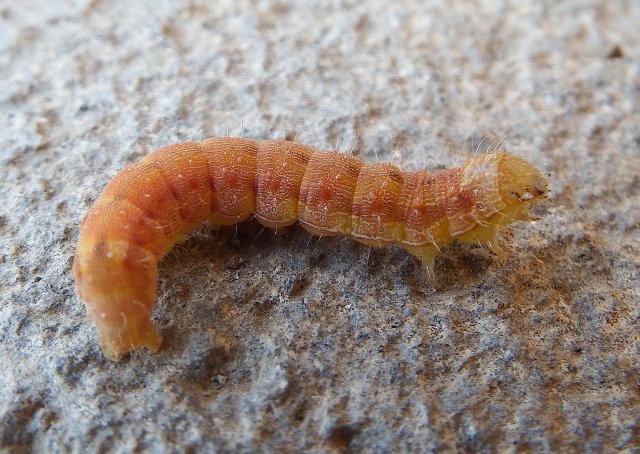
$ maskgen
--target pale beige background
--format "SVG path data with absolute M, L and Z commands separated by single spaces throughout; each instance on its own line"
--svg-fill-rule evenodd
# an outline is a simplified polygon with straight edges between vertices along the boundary
M 640 246 L 640 3 L 633 1 L 387 1 L 61 1 L 0 2 L 0 446 L 8 452 L 152 451 L 291 452 L 638 452 L 640 448 L 640 299 L 638 287 Z M 367 162 L 390 160 L 405 169 L 441 169 L 462 161 L 483 138 L 482 151 L 508 136 L 506 148 L 550 173 L 554 201 L 536 209 L 540 222 L 514 225 L 503 258 L 468 244 L 449 246 L 437 260 L 437 292 L 429 287 L 417 261 L 399 248 L 370 249 L 344 238 L 315 240 L 298 227 L 277 238 L 250 222 L 215 234 L 202 229 L 161 264 L 160 299 L 153 316 L 166 340 L 160 353 L 138 352 L 121 364 L 101 357 L 93 331 L 75 294 L 71 268 L 81 217 L 114 173 L 166 143 L 242 132 L 256 139 L 288 137 L 319 148 L 349 150 L 359 136 L 353 153 Z

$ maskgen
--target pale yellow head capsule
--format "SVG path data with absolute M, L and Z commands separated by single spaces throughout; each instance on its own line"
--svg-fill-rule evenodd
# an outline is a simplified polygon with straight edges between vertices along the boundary
M 498 169 L 498 189 L 501 197 L 506 206 L 502 211 L 502 214 L 514 220 L 530 220 L 529 209 L 531 205 L 547 198 L 548 194 L 548 183 L 546 179 L 538 169 L 530 163 L 521 158 L 505 153 L 500 158 Z
M 475 206 L 466 212 L 461 210 L 458 218 L 468 222 L 468 229 L 455 237 L 459 240 L 474 243 L 483 243 L 495 250 L 499 249 L 497 238 L 497 227 L 506 226 L 516 221 L 532 220 L 529 211 L 530 206 L 546 198 L 548 193 L 547 182 L 542 173 L 527 161 L 502 151 L 498 151 L 472 157 L 462 165 L 461 193 L 470 192 L 468 204 Z

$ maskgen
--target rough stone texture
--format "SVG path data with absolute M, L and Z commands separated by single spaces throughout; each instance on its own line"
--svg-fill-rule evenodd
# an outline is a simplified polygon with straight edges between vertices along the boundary
M 153 451 L 292 452 L 428 452 L 451 451 L 514 452 L 640 452 L 640 292 L 638 288 L 640 240 L 640 4 L 631 0 L 461 1 L 315 0 L 302 2 L 232 0 L 46 1 L 0 2 L 0 365 L 0 446 L 7 452 Z M 540 222 L 514 225 L 503 257 L 471 245 L 448 246 L 437 260 L 437 292 L 430 288 L 417 260 L 398 248 L 371 249 L 344 238 L 313 239 L 298 226 L 277 237 L 251 222 L 215 233 L 201 229 L 161 263 L 160 298 L 153 316 L 166 341 L 157 355 L 142 350 L 120 364 L 104 360 L 74 289 L 71 267 L 80 219 L 114 173 L 166 143 L 239 133 L 254 139 L 295 138 L 316 148 L 349 150 L 367 162 L 391 160 L 405 169 L 439 169 L 459 163 L 483 140 L 481 151 L 506 139 L 506 148 L 550 173 L 554 201 L 536 209 Z

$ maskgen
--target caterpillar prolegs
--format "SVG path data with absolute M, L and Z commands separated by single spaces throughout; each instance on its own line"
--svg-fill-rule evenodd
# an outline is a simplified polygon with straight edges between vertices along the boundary
M 120 359 L 123 354 L 143 346 L 156 352 L 162 340 L 150 318 L 157 294 L 158 262 L 177 242 L 207 219 L 214 226 L 235 224 L 253 216 L 266 227 L 277 228 L 298 222 L 312 234 L 326 236 L 342 234 L 369 245 L 400 245 L 419 258 L 429 274 L 433 273 L 435 256 L 442 247 L 456 240 L 496 246 L 496 229 L 519 220 L 529 220 L 529 207 L 547 196 L 546 178 L 531 164 L 502 150 L 473 156 L 460 167 L 433 174 L 422 171 L 404 172 L 389 163 L 365 164 L 353 156 L 336 152 L 321 152 L 295 142 L 276 140 L 258 142 L 242 138 L 225 137 L 176 144 L 164 147 L 119 172 L 96 200 L 81 223 L 79 241 L 73 267 L 78 295 L 86 305 L 88 316 L 96 325 L 102 350 L 109 359 Z

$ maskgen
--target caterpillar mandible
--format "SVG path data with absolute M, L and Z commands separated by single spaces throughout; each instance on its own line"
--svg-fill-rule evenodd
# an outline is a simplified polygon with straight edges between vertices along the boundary
M 158 262 L 177 242 L 207 219 L 213 226 L 232 225 L 253 216 L 266 227 L 277 228 L 298 222 L 313 235 L 350 235 L 357 241 L 370 245 L 400 245 L 420 259 L 429 275 L 433 273 L 435 257 L 441 248 L 455 240 L 496 246 L 496 229 L 519 220 L 530 220 L 528 207 L 548 196 L 547 181 L 531 163 L 502 151 L 498 151 L 472 156 L 460 167 L 433 174 L 424 171 L 404 172 L 389 163 L 368 165 L 348 154 L 317 151 L 302 144 L 281 140 L 257 142 L 249 139 L 224 137 L 170 145 L 160 149 L 119 172 L 92 205 L 81 223 L 78 246 L 73 266 L 77 292 L 97 330 L 101 348 L 107 358 L 119 360 L 124 354 L 140 347 L 156 351 L 163 341 L 150 319 L 157 294 Z

